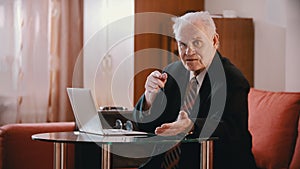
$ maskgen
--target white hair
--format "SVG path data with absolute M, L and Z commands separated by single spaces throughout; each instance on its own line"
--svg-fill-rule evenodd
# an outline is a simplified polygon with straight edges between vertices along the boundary
M 179 17 L 176 17 L 172 18 L 172 19 L 174 23 L 173 27 L 173 31 L 175 35 L 175 38 L 176 40 L 179 33 L 179 32 L 183 25 L 191 24 L 201 29 L 206 32 L 207 35 L 214 35 L 216 32 L 216 27 L 214 22 L 212 18 L 209 13 L 210 12 L 205 11 L 201 11 L 199 12 L 191 12 Z

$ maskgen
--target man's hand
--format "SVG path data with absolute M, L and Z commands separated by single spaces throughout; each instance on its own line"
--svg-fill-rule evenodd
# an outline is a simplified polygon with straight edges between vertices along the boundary
M 193 125 L 193 123 L 190 118 L 189 118 L 187 113 L 183 111 L 180 111 L 178 117 L 176 121 L 171 123 L 166 123 L 162 125 L 161 126 L 156 128 L 155 133 L 155 134 L 163 136 L 173 136 L 182 133 L 186 134 L 187 133 L 192 129 Z
M 146 103 L 147 103 L 146 107 L 150 107 L 151 106 L 153 101 L 154 101 L 156 95 L 160 89 L 160 88 L 164 88 L 165 84 L 167 80 L 167 74 L 165 73 L 161 73 L 158 71 L 153 71 L 147 78 L 145 85 L 145 91 Z

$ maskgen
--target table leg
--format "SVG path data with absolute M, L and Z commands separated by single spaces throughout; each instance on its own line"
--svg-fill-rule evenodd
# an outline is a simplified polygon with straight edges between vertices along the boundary
M 111 167 L 111 158 L 110 149 L 110 145 L 108 144 L 102 144 L 102 154 L 101 165 L 101 169 L 110 169 Z
M 200 162 L 200 169 L 213 169 L 213 142 L 212 140 L 208 140 L 206 141 L 202 141 L 201 143 L 200 150 L 201 148 L 200 153 L 201 151 L 200 159 L 201 157 Z
M 65 143 L 54 143 L 54 163 L 53 165 L 54 169 L 64 169 L 68 168 L 66 166 L 66 159 L 67 147 Z

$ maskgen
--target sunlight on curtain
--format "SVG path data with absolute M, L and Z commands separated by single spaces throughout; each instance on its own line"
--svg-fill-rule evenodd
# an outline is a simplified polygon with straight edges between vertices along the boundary
M 16 121 L 17 113 L 17 107 L 18 103 L 17 102 L 18 94 L 17 87 L 19 64 L 19 60 L 16 54 L 15 46 L 19 36 L 18 35 L 15 30 L 15 12 L 14 1 L 4 0 L 6 1 L 0 1 L 0 38 L 0 82 L 0 125 L 7 123 L 11 123 Z
M 47 53 L 47 20 L 43 19 L 48 17 L 47 11 L 48 1 L 25 1 L 17 0 L 11 1 L 7 0 L 2 3 L 4 12 L 2 12 L 4 16 L 1 18 L 4 18 L 1 31 L 5 38 L 1 38 L 1 62 L 4 67 L 1 66 L 1 84 L 1 108 L 1 124 L 19 122 L 38 122 L 47 121 L 46 112 L 48 105 L 48 90 L 49 86 Z
M 74 65 L 82 47 L 82 0 L 74 0 L 70 1 L 58 0 L 2 0 L 0 3 L 0 19 L 3 18 L 0 23 L 0 90 L 0 125 L 11 123 L 39 122 L 54 121 L 68 121 L 73 120 L 73 116 L 70 107 L 66 94 L 65 88 L 71 85 Z
M 24 1 L 17 1 L 16 10 L 20 10 L 20 16 L 16 16 L 21 20 L 16 26 L 20 28 L 21 34 L 21 39 L 16 53 L 20 63 L 19 77 L 18 82 L 19 105 L 18 110 L 17 122 L 43 122 L 47 120 L 47 115 L 45 112 L 48 106 L 48 92 L 49 84 L 48 57 L 48 40 L 47 42 L 48 23 L 46 19 L 48 16 L 48 1 L 42 1 L 30 0 Z

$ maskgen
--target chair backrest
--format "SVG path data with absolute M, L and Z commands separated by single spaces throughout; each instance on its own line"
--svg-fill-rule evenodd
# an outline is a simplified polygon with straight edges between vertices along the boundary
M 250 91 L 248 98 L 249 102 L 249 130 L 252 135 L 253 143 L 252 151 L 253 153 L 258 167 L 261 168 L 271 169 L 276 168 L 300 168 L 300 133 L 299 128 L 300 98 L 300 93 L 292 92 L 278 92 L 264 91 L 252 88 Z

